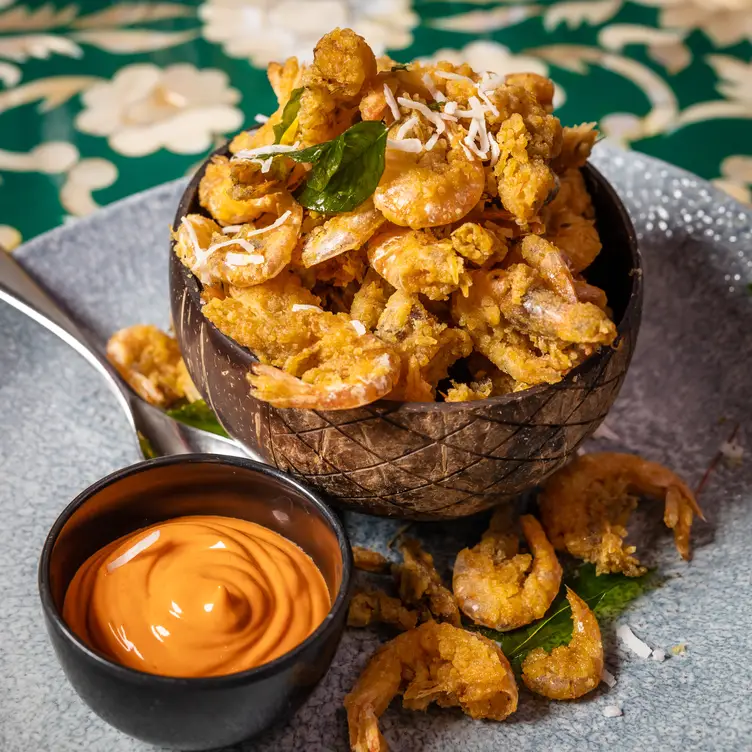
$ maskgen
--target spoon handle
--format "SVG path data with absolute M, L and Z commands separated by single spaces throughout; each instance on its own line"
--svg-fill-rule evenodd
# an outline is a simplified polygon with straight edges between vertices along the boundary
M 131 415 L 130 402 L 132 398 L 117 372 L 100 349 L 94 345 L 85 333 L 39 284 L 37 284 L 10 254 L 0 249 L 0 300 L 4 301 L 25 314 L 57 336 L 83 356 L 105 379 L 127 414 Z

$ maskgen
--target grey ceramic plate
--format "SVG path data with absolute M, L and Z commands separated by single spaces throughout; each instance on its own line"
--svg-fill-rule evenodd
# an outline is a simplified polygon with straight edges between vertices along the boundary
M 717 466 L 700 499 L 709 521 L 694 528 L 695 558 L 688 566 L 679 560 L 655 513 L 641 544 L 646 562 L 657 564 L 667 581 L 619 618 L 654 648 L 686 643 L 687 654 L 660 662 L 639 659 L 615 643 L 613 625 L 605 630 L 607 665 L 618 681 L 613 689 L 604 686 L 579 703 L 549 703 L 522 693 L 519 711 L 503 724 L 474 722 L 454 711 L 405 712 L 395 703 L 381 722 L 393 750 L 563 750 L 749 750 L 752 737 L 752 584 L 749 543 L 752 538 L 752 460 L 745 457 L 740 467 Z M 606 424 L 612 431 L 601 447 L 637 451 L 673 467 L 695 486 L 734 425 L 748 426 L 751 417 L 752 301 L 747 288 L 752 280 L 752 213 L 692 176 L 648 158 L 600 149 L 595 161 L 623 195 L 640 234 L 646 269 L 646 305 L 638 351 L 620 397 Z M 7 307 L 0 307 L 0 720 L 0 747 L 3 751 L 120 752 L 147 748 L 106 726 L 82 705 L 64 679 L 44 635 L 36 587 L 36 565 L 44 536 L 59 511 L 79 491 L 105 473 L 137 459 L 113 398 L 86 363 L 55 338 Z M 103 337 L 119 327 L 142 320 L 167 325 L 167 231 L 183 184 L 177 182 L 134 197 L 88 219 L 41 237 L 17 251 L 25 266 Z M 290 724 L 245 747 L 244 752 L 347 750 L 342 698 L 381 637 L 373 631 L 347 632 L 331 671 Z M 472 522 L 416 527 L 417 533 L 445 565 L 460 546 L 475 541 L 482 527 Z M 399 524 L 353 515 L 348 520 L 354 542 L 383 548 Z M 621 706 L 623 717 L 604 718 L 603 707 Z

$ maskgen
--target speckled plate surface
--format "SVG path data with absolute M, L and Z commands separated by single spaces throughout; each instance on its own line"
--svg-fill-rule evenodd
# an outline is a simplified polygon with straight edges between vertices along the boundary
M 499 750 L 749 750 L 752 737 L 752 582 L 749 547 L 752 536 L 752 463 L 746 454 L 738 468 L 719 464 L 700 497 L 708 522 L 695 525 L 695 558 L 688 566 L 680 561 L 654 513 L 640 542 L 644 561 L 658 565 L 666 580 L 662 587 L 639 600 L 619 619 L 655 648 L 687 643 L 687 654 L 660 663 L 627 653 L 614 639 L 615 624 L 605 629 L 606 663 L 618 681 L 575 703 L 550 703 L 521 692 L 520 710 L 504 724 L 474 722 L 454 711 L 406 712 L 396 704 L 383 717 L 382 728 L 393 749 L 488 752 Z M 646 303 L 637 354 L 620 397 L 610 415 L 601 448 L 632 450 L 671 465 L 695 486 L 737 423 L 742 443 L 752 415 L 749 374 L 752 368 L 752 213 L 698 179 L 651 159 L 601 148 L 594 160 L 621 193 L 637 226 L 645 259 Z M 0 307 L 0 588 L 0 748 L 5 752 L 124 752 L 148 747 L 119 734 L 90 713 L 67 684 L 46 640 L 36 588 L 36 565 L 45 534 L 62 507 L 79 491 L 104 474 L 138 459 L 114 399 L 85 362 L 52 336 L 7 307 Z M 167 325 L 167 232 L 182 186 L 181 181 L 138 195 L 83 221 L 38 238 L 17 252 L 24 265 L 103 338 L 118 327 L 141 321 Z M 383 634 L 351 630 L 345 636 L 332 669 L 305 706 L 286 725 L 243 747 L 243 752 L 347 750 L 342 698 Z M 445 566 L 459 547 L 476 541 L 483 522 L 416 526 L 414 531 Z M 400 523 L 350 515 L 348 522 L 354 542 L 383 548 Z M 601 712 L 607 704 L 622 707 L 623 717 L 607 718 Z

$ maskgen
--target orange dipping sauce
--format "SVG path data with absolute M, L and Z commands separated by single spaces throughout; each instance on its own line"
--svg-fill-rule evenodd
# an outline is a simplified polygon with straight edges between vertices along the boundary
M 331 600 L 323 576 L 310 557 L 294 543 L 266 527 L 241 519 L 217 516 L 189 516 L 162 522 L 118 539 L 88 558 L 76 573 L 64 597 L 63 618 L 74 633 L 93 648 L 122 665 L 150 673 L 176 677 L 207 677 L 239 672 L 267 663 L 296 647 L 320 625 L 330 610 Z

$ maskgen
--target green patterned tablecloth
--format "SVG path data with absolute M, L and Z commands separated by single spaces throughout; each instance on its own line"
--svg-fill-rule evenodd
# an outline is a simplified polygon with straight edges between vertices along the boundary
M 713 180 L 741 200 L 749 202 L 752 185 L 752 0 L 531 0 L 527 2 L 384 0 L 207 0 L 203 2 L 140 2 L 0 0 L 0 245 L 11 248 L 41 232 L 91 212 L 101 205 L 192 171 L 205 154 L 229 134 L 253 123 L 254 115 L 271 111 L 274 98 L 265 80 L 265 64 L 292 55 L 308 57 L 316 40 L 331 27 L 348 25 L 365 36 L 377 52 L 388 51 L 398 61 L 431 56 L 470 63 L 479 70 L 531 70 L 550 75 L 559 87 L 558 113 L 564 123 L 598 119 L 607 139 L 655 155 Z

